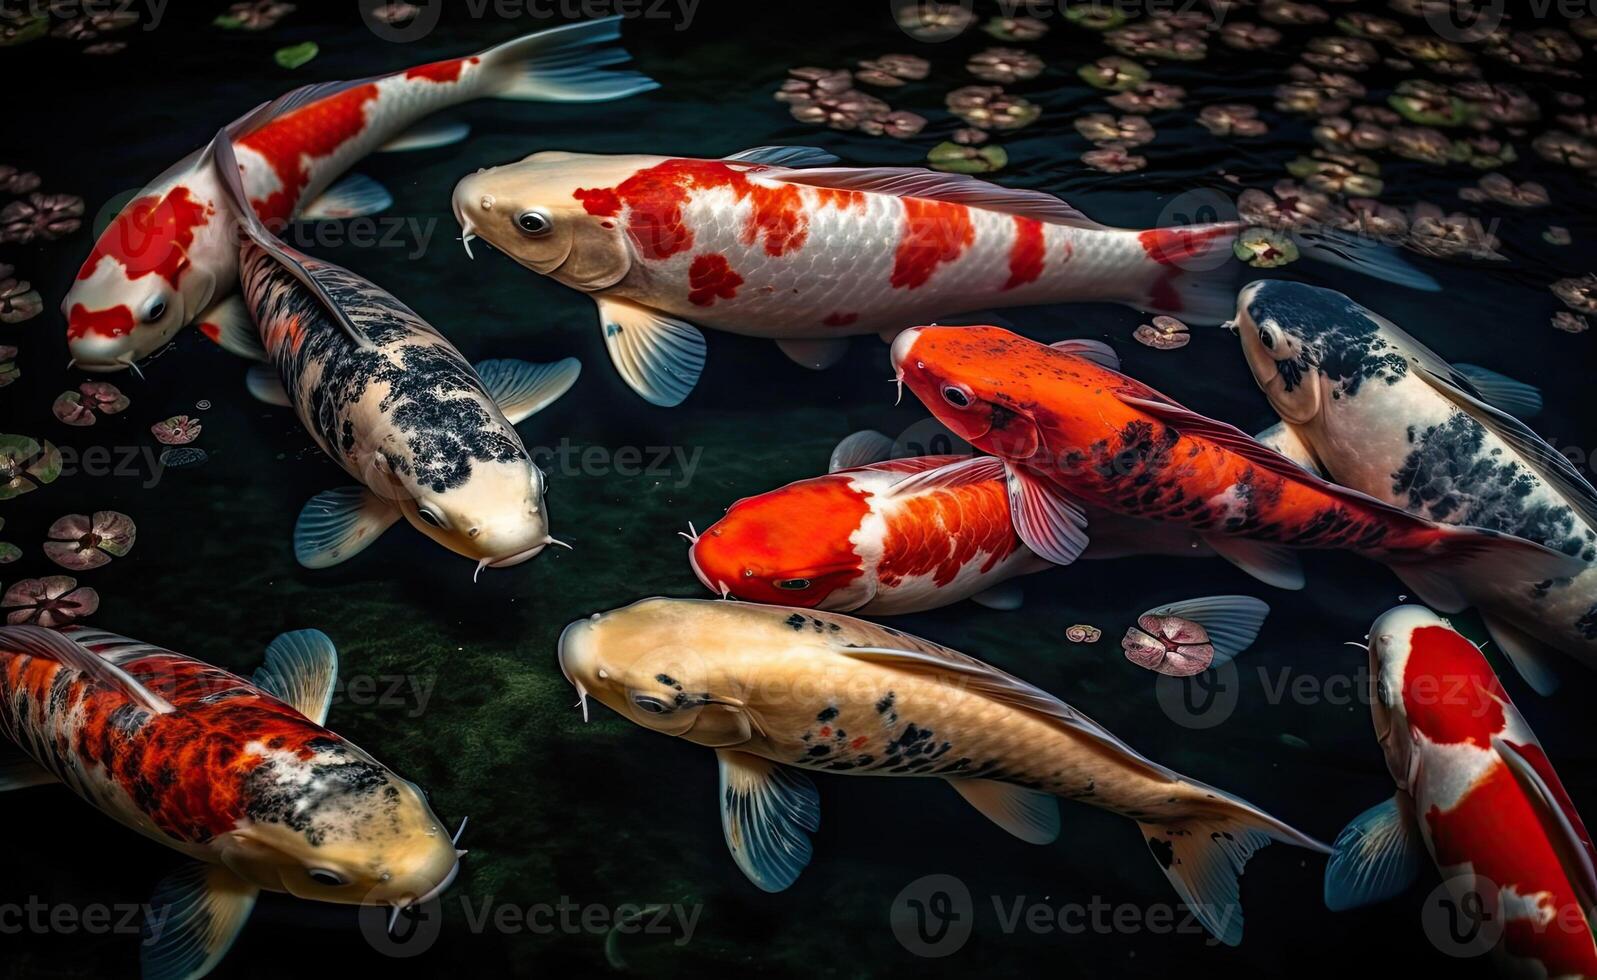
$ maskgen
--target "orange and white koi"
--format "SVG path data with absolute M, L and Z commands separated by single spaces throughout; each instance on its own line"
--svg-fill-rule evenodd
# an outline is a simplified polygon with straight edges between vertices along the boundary
M 337 682 L 337 656 L 329 637 L 315 629 L 284 633 L 268 647 L 265 665 L 248 680 L 179 653 L 79 625 L 59 632 L 31 626 L 0 626 L 0 731 L 21 749 L 27 760 L 0 767 L 0 791 L 59 782 L 105 815 L 193 860 L 162 882 L 150 907 L 153 927 L 141 949 L 145 976 L 201 978 L 221 960 L 243 927 L 261 890 L 338 903 L 401 907 L 436 896 L 455 879 L 461 854 L 419 789 L 323 725 Z
M 585 102 L 622 98 L 657 86 L 640 74 L 599 70 L 626 58 L 624 52 L 607 44 L 619 37 L 619 18 L 611 17 L 531 34 L 472 55 L 423 65 L 380 77 L 308 86 L 289 95 L 278 118 L 235 141 L 234 149 L 250 199 L 260 219 L 278 225 L 297 218 L 348 217 L 383 210 L 392 198 L 369 178 L 353 177 L 329 187 L 359 159 L 382 148 L 416 149 L 464 139 L 463 125 L 412 129 L 421 118 L 452 105 L 483 97 L 538 101 Z M 197 322 L 208 337 L 233 350 L 232 334 L 249 339 L 254 331 L 236 295 L 239 244 L 231 238 L 219 180 L 201 152 L 177 164 L 142 190 L 103 230 L 63 301 L 69 351 L 77 367 L 100 372 L 126 369 L 165 344 L 184 326 Z
M 1597 903 L 1597 851 L 1547 755 L 1479 649 L 1429 609 L 1410 605 L 1389 610 L 1374 622 L 1368 639 L 1374 728 L 1397 789 L 1394 797 L 1360 815 L 1339 834 L 1325 877 L 1325 900 L 1332 909 L 1352 908 L 1397 897 L 1416 881 L 1427 858 L 1437 867 L 1457 908 L 1469 909 L 1503 976 L 1534 978 L 1597 976 L 1597 946 L 1590 920 Z
M 1004 459 L 1016 532 L 1033 551 L 1061 565 L 1079 556 L 1090 541 L 1088 507 L 1174 524 L 1199 534 L 1215 551 L 1269 584 L 1301 589 L 1303 574 L 1291 549 L 1341 549 L 1385 562 L 1421 594 L 1448 599 L 1458 609 L 1486 583 L 1552 579 L 1585 568 L 1585 562 L 1526 540 L 1478 528 L 1440 524 L 1321 479 L 1229 425 L 1202 416 L 1120 372 L 1099 354 L 1063 343 L 1052 348 L 996 327 L 918 327 L 900 334 L 891 350 L 898 377 L 942 423 L 970 444 Z
M 950 455 L 890 458 L 891 440 L 879 433 L 865 432 L 848 437 L 833 454 L 832 472 L 736 501 L 721 519 L 690 540 L 689 561 L 698 579 L 714 593 L 750 601 L 878 615 L 909 613 L 940 607 L 968 598 L 995 609 L 1017 609 L 1023 599 L 1014 578 L 1052 567 L 1023 544 L 1013 528 L 1001 459 Z M 1211 555 L 1193 533 L 1103 512 L 1095 517 L 1095 538 L 1083 558 L 1106 558 L 1130 554 Z
M 544 152 L 463 178 L 454 191 L 454 209 L 467 242 L 480 237 L 534 271 L 594 296 L 611 358 L 626 382 L 654 405 L 678 405 L 695 386 L 704 362 L 705 340 L 693 324 L 774 340 L 798 363 L 820 369 L 841 358 L 851 334 L 892 334 L 908 326 L 983 308 L 1100 300 L 1179 315 L 1189 322 L 1219 322 L 1229 316 L 1231 286 L 1209 273 L 1226 265 L 1243 222 L 1134 230 L 1105 227 L 1052 195 L 914 168 L 844 168 L 824 151 L 800 147 L 759 147 L 720 160 Z M 1362 257 L 1365 268 L 1419 286 L 1435 285 L 1391 260 Z M 1350 251 L 1326 254 L 1345 262 Z

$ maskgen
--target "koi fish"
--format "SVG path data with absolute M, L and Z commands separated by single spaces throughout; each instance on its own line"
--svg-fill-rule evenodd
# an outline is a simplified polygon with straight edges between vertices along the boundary
M 1248 857 L 1273 839 L 1325 853 L 1324 845 L 1238 798 L 1159 766 L 1071 707 L 1034 686 L 951 649 L 841 614 L 743 603 L 653 598 L 570 624 L 559 639 L 559 664 L 585 705 L 590 696 L 640 726 L 715 749 L 720 766 L 723 830 L 734 860 L 752 883 L 771 893 L 789 887 L 812 856 L 808 833 L 818 829 L 819 796 L 805 771 L 942 778 L 997 825 L 1031 844 L 1051 843 L 1060 831 L 1056 798 L 1074 799 L 1131 819 L 1183 901 L 1218 940 L 1235 946 L 1243 935 L 1237 880 Z
M 465 138 L 465 128 L 458 124 L 414 126 L 424 117 L 450 106 L 482 97 L 537 101 L 584 102 L 617 99 L 658 87 L 640 74 L 599 70 L 627 58 L 622 50 L 607 45 L 619 37 L 619 16 L 534 33 L 466 57 L 427 64 L 380 77 L 307 86 L 292 93 L 277 119 L 239 138 L 234 147 L 248 195 L 259 217 L 278 226 L 290 220 L 351 217 L 381 211 L 392 202 L 388 192 L 369 178 L 356 176 L 334 184 L 358 159 L 383 148 L 406 150 L 445 145 Z M 246 348 L 254 330 L 236 294 L 238 250 L 219 214 L 224 190 L 198 151 L 163 173 L 117 214 L 98 239 L 63 301 L 69 351 L 77 367 L 99 372 L 125 370 L 169 341 L 183 326 L 198 322 L 206 335 L 231 350 L 240 337 Z
M 307 568 L 329 567 L 357 555 L 402 517 L 429 538 L 485 567 L 506 568 L 536 557 L 548 544 L 566 545 L 550 536 L 544 478 L 513 427 L 560 397 L 577 380 L 581 364 L 570 358 L 547 365 L 500 358 L 472 366 L 437 330 L 383 289 L 345 269 L 298 253 L 275 238 L 249 207 L 226 131 L 211 145 L 225 193 L 244 230 L 240 262 L 242 296 L 259 331 L 250 354 L 271 364 L 250 372 L 250 389 L 261 401 L 291 408 L 318 446 L 362 485 L 325 491 L 312 499 L 301 512 L 293 534 L 296 559 Z M 272 119 L 274 108 L 269 105 L 256 114 Z
M 776 341 L 792 359 L 807 367 L 826 368 L 843 356 L 849 335 L 879 333 L 886 339 L 910 325 L 980 309 L 1065 302 L 1112 302 L 1179 315 L 1189 322 L 1220 322 L 1231 312 L 1229 278 L 1207 274 L 1227 264 L 1242 221 L 1136 231 L 1102 226 L 1054 196 L 916 168 L 845 168 L 826 152 L 804 147 L 758 147 L 718 160 L 544 152 L 463 178 L 454 189 L 453 206 L 467 245 L 479 236 L 529 269 L 594 296 L 607 349 L 626 383 L 654 405 L 676 406 L 692 391 L 704 364 L 705 342 L 695 324 Z M 1309 254 L 1426 289 L 1436 284 L 1378 248 L 1317 249 L 1305 241 Z
M 1288 456 L 1335 481 L 1432 521 L 1478 526 L 1532 540 L 1589 562 L 1597 558 L 1597 492 L 1563 455 L 1508 412 L 1528 414 L 1540 406 L 1536 390 L 1480 368 L 1448 363 L 1391 322 L 1334 291 L 1281 280 L 1249 284 L 1239 296 L 1235 325 L 1249 366 L 1282 423 L 1259 437 Z M 1550 647 L 1597 668 L 1597 565 L 1569 577 L 1532 583 L 1501 580 L 1471 595 L 1496 643 L 1538 693 L 1550 693 L 1557 685 Z M 1435 599 L 1420 592 L 1420 599 L 1437 606 Z
M 1460 609 L 1483 583 L 1538 581 L 1582 570 L 1586 563 L 1530 541 L 1476 528 L 1439 524 L 1319 478 L 1229 425 L 1202 416 L 1096 359 L 1085 357 L 1068 347 L 1048 347 L 995 327 L 917 327 L 900 334 L 891 349 L 898 377 L 941 422 L 966 441 L 1005 460 L 1012 516 L 1018 535 L 1034 552 L 1058 564 L 1070 564 L 1090 542 L 1088 507 L 1174 524 L 1198 533 L 1213 550 L 1270 585 L 1301 589 L 1304 577 L 1292 549 L 1344 549 L 1387 563 L 1417 592 Z
M 1397 789 L 1394 797 L 1356 817 L 1338 836 L 1325 878 L 1325 902 L 1336 911 L 1393 899 L 1414 884 L 1428 859 L 1440 871 L 1449 894 L 1461 908 L 1478 908 L 1477 920 L 1502 929 L 1491 951 L 1503 975 L 1531 978 L 1597 976 L 1597 949 L 1589 919 L 1597 900 L 1596 854 L 1589 835 L 1542 747 L 1478 649 L 1427 608 L 1409 605 L 1393 608 L 1375 621 L 1368 639 L 1374 728 Z
M 697 578 L 713 593 L 751 601 L 878 615 L 894 615 L 936 608 L 968 598 L 990 608 L 1011 610 L 1021 606 L 1022 596 L 1014 578 L 1052 567 L 1022 543 L 1012 526 L 1002 460 L 949 454 L 892 459 L 892 441 L 869 430 L 849 436 L 834 450 L 830 473 L 736 501 L 719 521 L 690 538 L 689 562 Z M 1131 554 L 1194 556 L 1212 554 L 1194 535 L 1167 526 L 1103 513 L 1095 516 L 1098 534 L 1083 558 L 1108 558 Z
M 145 977 L 203 977 L 226 955 L 263 890 L 324 902 L 402 907 L 440 895 L 457 875 L 461 854 L 419 788 L 323 726 L 337 682 L 337 655 L 329 638 L 316 629 L 284 633 L 268 646 L 265 664 L 248 680 L 174 651 L 78 625 L 58 632 L 31 626 L 0 626 L 0 729 L 27 758 L 0 765 L 0 791 L 59 782 L 102 813 L 192 860 L 161 883 L 149 907 L 162 917 L 140 948 Z

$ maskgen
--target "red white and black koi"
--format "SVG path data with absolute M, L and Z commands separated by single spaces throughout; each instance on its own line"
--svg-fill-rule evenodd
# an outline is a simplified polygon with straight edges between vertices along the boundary
M 151 905 L 163 908 L 162 926 L 141 948 L 146 976 L 200 978 L 217 964 L 240 932 L 261 889 L 337 903 L 404 906 L 442 892 L 458 873 L 460 853 L 419 789 L 323 725 L 336 682 L 337 656 L 329 639 L 316 629 L 285 633 L 269 646 L 265 665 L 249 680 L 169 650 L 94 629 L 72 626 L 59 633 L 31 626 L 0 627 L 0 729 L 28 758 L 0 768 L 0 790 L 59 782 L 108 816 L 195 861 L 162 882 Z
M 1332 909 L 1351 908 L 1395 898 L 1415 882 L 1428 856 L 1441 873 L 1455 903 L 1477 910 L 1476 923 L 1502 929 L 1491 950 L 1503 975 L 1532 978 L 1597 976 L 1597 946 L 1590 920 L 1597 903 L 1597 850 L 1541 745 L 1503 689 L 1480 650 L 1427 608 L 1402 605 L 1382 615 L 1372 626 L 1368 646 L 1374 688 L 1371 704 L 1374 727 L 1398 791 L 1393 798 L 1361 814 L 1338 836 L 1325 878 L 1325 900 Z
M 616 99 L 657 87 L 641 74 L 600 70 L 627 58 L 619 48 L 605 46 L 619 37 L 618 16 L 535 33 L 466 57 L 450 59 L 379 77 L 309 86 L 287 95 L 283 111 L 269 123 L 237 138 L 234 147 L 248 195 L 259 217 L 275 226 L 295 218 L 345 218 L 382 210 L 391 199 L 374 181 L 356 176 L 330 187 L 358 159 L 380 149 L 419 149 L 464 139 L 464 126 L 435 125 L 413 130 L 418 121 L 440 109 L 482 97 L 571 103 Z M 249 338 L 248 318 L 235 296 L 238 250 L 219 214 L 225 194 L 206 160 L 198 152 L 175 165 L 141 191 L 102 232 L 62 304 L 71 354 L 78 367 L 93 371 L 122 371 L 165 344 L 185 325 L 198 322 L 207 336 L 232 349 L 235 334 Z

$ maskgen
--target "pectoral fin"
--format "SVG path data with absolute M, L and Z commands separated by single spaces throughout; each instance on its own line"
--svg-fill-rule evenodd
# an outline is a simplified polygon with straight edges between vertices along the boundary
M 806 340 L 792 339 L 777 340 L 776 344 L 788 358 L 801 366 L 815 370 L 823 370 L 836 364 L 846 355 L 849 345 L 847 338 L 833 338 L 829 339 L 810 339 Z
M 330 638 L 320 630 L 306 629 L 279 634 L 267 648 L 265 663 L 253 673 L 252 682 L 258 687 L 287 704 L 319 725 L 325 723 L 337 680 L 338 660 L 336 650 Z
M 1482 617 L 1490 635 L 1524 680 L 1540 695 L 1547 696 L 1557 691 L 1561 679 L 1553 665 L 1557 655 L 1550 647 L 1516 627 L 1493 615 L 1482 612 Z
M 300 512 L 293 535 L 295 555 L 301 565 L 308 568 L 326 568 L 340 563 L 364 550 L 401 516 L 399 510 L 363 487 L 352 486 L 326 491 L 313 497 Z
M 267 354 L 261 342 L 258 328 L 240 295 L 234 293 L 213 305 L 202 313 L 199 322 L 199 329 L 203 334 L 225 350 L 238 356 L 257 361 L 267 361 Z
M 1490 369 L 1470 364 L 1453 364 L 1453 371 L 1467 380 L 1480 394 L 1482 400 L 1505 412 L 1523 419 L 1532 417 L 1539 413 L 1543 406 L 1543 398 L 1539 389 L 1534 386 L 1508 377 Z
M 1258 433 L 1255 437 L 1256 441 L 1280 454 L 1314 475 L 1323 479 L 1329 478 L 1313 452 L 1292 427 L 1283 421 Z
M 235 942 L 256 902 L 258 890 L 222 866 L 195 862 L 162 880 L 150 900 L 143 929 L 140 959 L 143 980 L 197 980 L 213 970 Z
M 808 835 L 819 829 L 819 799 L 811 780 L 802 773 L 754 755 L 727 749 L 718 749 L 723 831 L 733 859 L 751 882 L 766 892 L 779 892 L 790 886 L 809 861 L 813 850 Z
M 628 385 L 650 403 L 664 407 L 673 407 L 685 400 L 696 384 L 704 366 L 706 346 L 702 333 L 692 325 L 626 300 L 602 297 L 597 300 L 601 326 L 607 348 L 617 369 Z
M 862 430 L 853 433 L 841 440 L 834 449 L 829 461 L 828 473 L 845 469 L 877 463 L 893 458 L 894 440 L 875 430 Z
M 246 376 L 246 388 L 253 397 L 264 404 L 280 407 L 290 407 L 291 401 L 277 372 L 268 365 L 260 364 L 251 367 Z
M 1022 587 L 1016 582 L 1005 582 L 971 596 L 972 601 L 986 608 L 1001 611 L 1013 611 L 1022 607 L 1024 599 Z
M 431 119 L 414 126 L 379 148 L 378 152 L 405 152 L 446 146 L 464 141 L 469 134 L 470 128 L 466 122 L 458 120 Z
M 1324 882 L 1324 900 L 1327 907 L 1335 911 L 1348 910 L 1392 899 L 1413 885 L 1426 861 L 1427 852 L 1418 832 L 1408 799 L 1400 795 L 1389 799 L 1360 814 L 1345 827 L 1333 843 L 1333 854 L 1327 864 Z
M 1017 535 L 1033 551 L 1046 560 L 1061 565 L 1072 564 L 1088 545 L 1086 513 L 1055 484 L 1013 465 L 1005 464 L 1006 478 L 1011 515 Z
M 57 782 L 55 776 L 31 758 L 19 753 L 13 755 L 8 753 L 4 759 L 0 759 L 0 792 L 4 792 Z
M 1057 840 L 1060 830 L 1060 821 L 1056 797 L 1010 784 L 988 779 L 949 779 L 949 784 L 974 807 L 1000 827 L 1021 840 L 1034 844 L 1047 844 Z
M 1086 339 L 1070 339 L 1051 343 L 1050 347 L 1082 358 L 1117 372 L 1121 370 L 1121 361 L 1111 346 L 1101 341 Z
M 566 358 L 556 362 L 541 364 L 512 359 L 496 359 L 480 362 L 475 368 L 486 390 L 512 425 L 517 424 L 551 404 L 565 393 L 576 382 L 582 366 L 575 358 Z
M 1219 555 L 1262 582 L 1285 590 L 1301 590 L 1305 584 L 1305 577 L 1298 557 L 1292 549 L 1283 546 L 1222 534 L 1202 535 L 1202 540 Z
M 334 183 L 295 215 L 295 219 L 304 221 L 345 219 L 372 215 L 385 210 L 393 204 L 392 195 L 379 182 L 360 174 L 350 174 Z
M 1196 598 L 1168 604 L 1150 610 L 1144 615 L 1177 617 L 1197 623 L 1203 627 L 1214 650 L 1211 667 L 1219 667 L 1249 647 L 1257 637 L 1269 612 L 1268 603 L 1254 597 L 1242 595 L 1220 595 Z

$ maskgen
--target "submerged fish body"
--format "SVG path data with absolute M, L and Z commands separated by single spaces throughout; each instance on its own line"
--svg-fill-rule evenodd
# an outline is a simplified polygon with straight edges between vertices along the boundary
M 1393 899 L 1414 883 L 1425 863 L 1434 863 L 1453 899 L 1491 929 L 1486 935 L 1503 976 L 1542 977 L 1597 976 L 1597 947 L 1588 918 L 1597 891 L 1592 840 L 1538 740 L 1509 698 L 1480 650 L 1427 608 L 1402 605 L 1376 619 L 1369 636 L 1370 669 L 1376 681 L 1372 709 L 1375 730 L 1398 788 L 1394 797 L 1359 816 L 1339 835 L 1326 877 L 1326 901 L 1335 910 Z
M 383 209 L 389 197 L 381 187 L 363 177 L 334 188 L 324 201 L 317 198 L 359 159 L 389 144 L 433 112 L 479 97 L 572 102 L 616 98 L 655 87 L 641 75 L 596 70 L 620 60 L 615 49 L 597 47 L 618 38 L 618 17 L 536 33 L 470 56 L 445 60 L 362 81 L 307 86 L 282 99 L 285 110 L 265 125 L 235 139 L 234 150 L 247 195 L 259 217 L 275 226 L 297 217 L 348 217 Z M 239 310 L 228 302 L 237 284 L 238 248 L 230 233 L 225 189 L 201 154 L 194 154 L 151 183 L 118 213 L 99 237 L 62 303 L 71 355 L 79 368 L 92 371 L 121 371 L 165 344 L 180 328 L 195 322 L 214 340 L 229 346 L 225 335 L 238 326 Z M 459 128 L 449 133 L 426 134 L 399 149 L 438 145 L 464 136 Z
M 1013 528 L 1002 462 L 992 457 L 928 456 L 884 460 L 840 469 L 735 502 L 717 522 L 695 537 L 688 556 L 695 574 L 710 591 L 746 600 L 875 615 L 890 615 L 927 610 L 969 598 L 996 608 L 1015 608 L 1020 601 L 1018 589 L 1004 586 L 1010 579 L 1051 567 L 1023 544 Z M 1096 558 L 1135 554 L 1207 555 L 1193 535 L 1165 533 L 1160 526 L 1102 513 L 1095 516 L 1104 533 L 1083 557 Z
M 196 902 L 189 915 L 171 915 L 144 950 L 146 964 L 176 959 L 200 977 L 226 952 L 261 889 L 329 902 L 403 905 L 446 888 L 459 868 L 453 842 L 416 787 L 322 725 L 336 680 L 336 655 L 328 638 L 315 629 L 282 635 L 269 648 L 266 664 L 251 681 L 169 650 L 86 627 L 70 627 L 59 633 L 32 627 L 0 627 L 0 729 L 28 758 L 28 764 L 5 766 L 0 789 L 59 782 L 107 816 L 198 862 L 164 882 L 156 897 L 172 904 Z
M 1473 382 L 1392 323 L 1337 292 L 1293 282 L 1252 283 L 1239 296 L 1236 324 L 1248 364 L 1284 425 L 1274 436 L 1293 455 L 1338 482 L 1432 521 L 1477 526 L 1535 541 L 1588 562 L 1597 558 L 1597 493 L 1560 453 L 1511 416 L 1493 406 Z M 1597 565 L 1565 579 L 1538 582 L 1492 581 L 1468 596 L 1484 613 L 1493 636 L 1538 687 L 1547 679 L 1539 652 L 1545 643 L 1597 667 Z
M 978 309 L 1070 301 L 1106 301 L 1177 313 L 1195 322 L 1224 317 L 1201 275 L 1225 263 L 1240 222 L 1141 231 L 1103 227 L 1053 196 L 923 170 L 788 166 L 830 160 L 824 153 L 796 148 L 762 148 L 722 160 L 546 152 L 466 177 L 456 187 L 453 205 L 468 240 L 481 237 L 533 270 L 594 296 L 611 352 L 628 383 L 656 404 L 677 404 L 691 389 L 703 360 L 703 341 L 689 322 L 747 335 L 777 339 L 797 361 L 818 368 L 835 361 L 847 335 L 896 332 L 911 324 Z
M 1033 843 L 1049 843 L 1059 832 L 1055 796 L 1088 803 L 1137 821 L 1155 857 L 1194 912 L 1222 941 L 1235 944 L 1242 937 L 1235 876 L 1251 853 L 1273 839 L 1322 850 L 1324 846 L 1234 797 L 1150 762 L 1083 715 L 1048 694 L 970 657 L 888 628 L 834 613 L 708 600 L 650 599 L 570 625 L 560 639 L 561 668 L 585 700 L 591 696 L 641 726 L 716 749 L 722 768 L 723 825 L 735 860 L 756 885 L 773 891 L 788 887 L 810 858 L 806 830 L 815 830 L 817 797 L 802 771 L 943 778 L 998 825 Z
M 1583 563 L 1533 543 L 1483 530 L 1438 524 L 1321 479 L 1230 426 L 1202 416 L 1113 369 L 1070 350 L 1042 345 L 996 327 L 909 329 L 893 343 L 893 360 L 901 379 L 942 422 L 967 441 L 1006 460 L 1017 531 L 1035 552 L 1063 564 L 1075 559 L 1091 539 L 1087 506 L 1188 528 L 1223 555 L 1270 584 L 1301 588 L 1302 574 L 1288 548 L 1350 550 L 1392 565 L 1414 588 L 1461 608 L 1459 583 L 1488 579 L 1532 581 L 1583 567 Z

